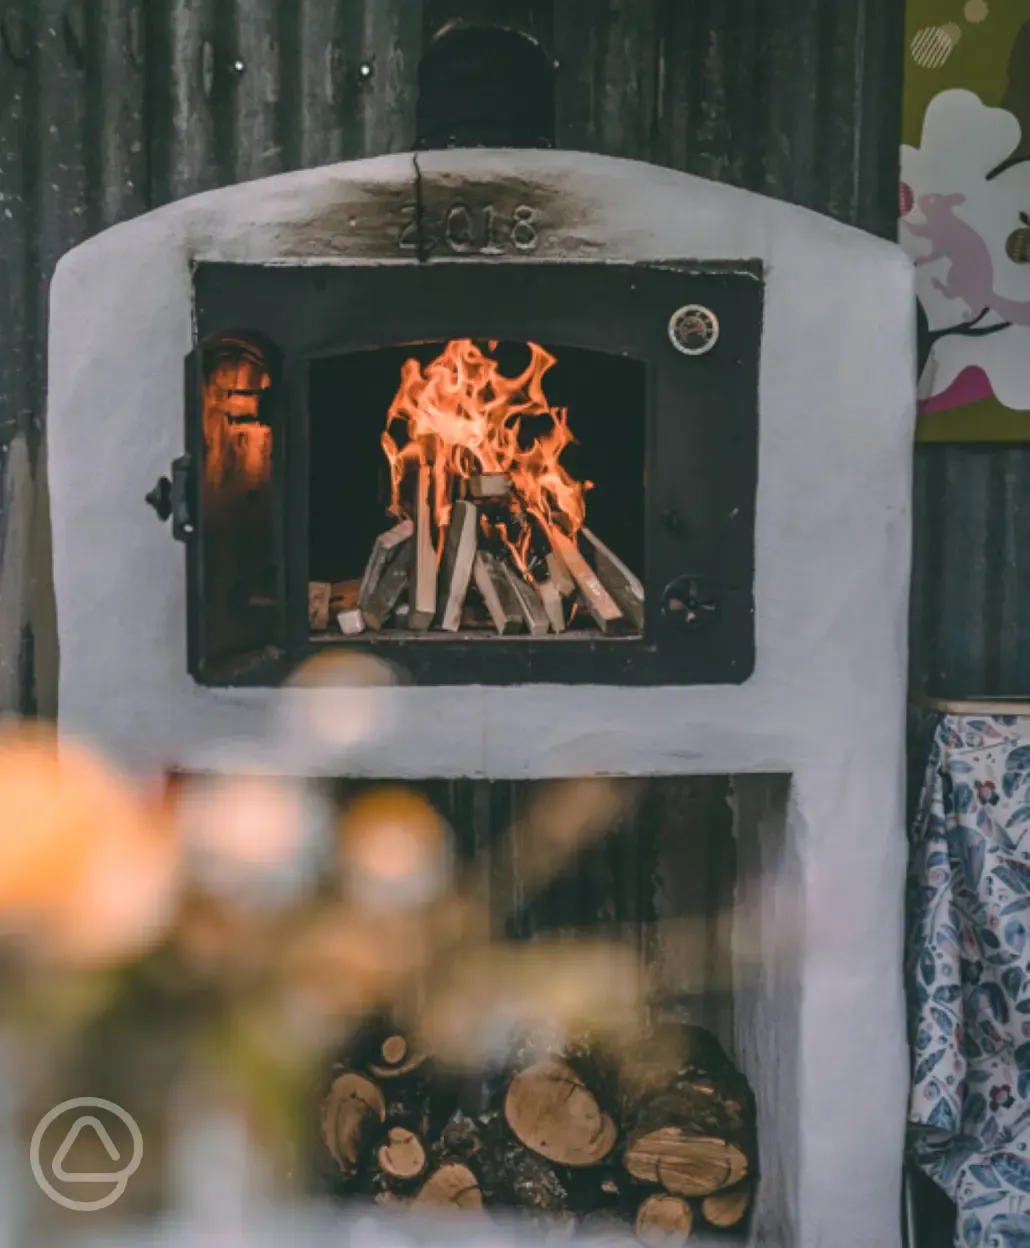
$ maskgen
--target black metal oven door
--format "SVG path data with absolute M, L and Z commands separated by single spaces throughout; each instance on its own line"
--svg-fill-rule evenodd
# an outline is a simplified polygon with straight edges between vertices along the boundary
M 222 336 L 196 348 L 186 359 L 186 455 L 173 466 L 168 499 L 175 537 L 186 543 L 188 635 L 188 669 L 199 684 L 229 685 L 277 678 L 286 658 L 286 604 L 283 551 L 282 463 L 283 419 L 281 364 L 275 349 L 257 337 Z

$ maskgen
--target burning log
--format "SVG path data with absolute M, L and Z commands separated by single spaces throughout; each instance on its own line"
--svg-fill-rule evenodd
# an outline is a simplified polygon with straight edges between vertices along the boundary
M 478 551 L 475 558 L 474 569 L 475 583 L 498 633 L 504 635 L 520 631 L 523 623 L 522 608 L 504 566 L 487 551 Z
M 475 560 L 478 532 L 478 513 L 475 504 L 465 501 L 458 501 L 453 506 L 442 557 L 439 586 L 440 607 L 437 624 L 441 630 L 453 632 L 458 630 Z
M 582 556 L 575 535 L 584 523 L 586 483 L 575 480 L 560 461 L 563 450 L 573 440 L 566 408 L 549 404 L 541 381 L 556 359 L 537 344 L 529 343 L 530 363 L 518 376 L 505 376 L 496 360 L 467 338 L 450 341 L 431 364 L 409 358 L 401 369 L 401 383 L 388 410 L 381 441 L 391 472 L 391 514 L 409 517 L 377 539 L 360 585 L 358 605 L 368 628 L 379 629 L 387 625 L 417 632 L 480 627 L 475 606 L 481 596 L 496 630 L 504 636 L 526 627 L 531 636 L 565 632 L 580 602 L 604 633 L 642 628 L 643 589 L 630 570 L 587 529 L 592 563 Z M 396 576 L 386 594 L 379 591 L 403 546 L 408 575 L 405 609 Z M 480 559 L 476 552 L 479 526 L 488 538 L 500 537 L 508 547 L 512 558 L 492 546 Z M 541 547 L 549 539 L 548 580 L 536 577 Z M 467 588 L 473 576 L 479 592 L 470 607 Z M 350 601 L 331 606 L 331 615 L 354 607 Z M 357 630 L 357 618 L 347 617 L 340 627 Z M 567 614 L 565 600 L 578 599 Z M 450 512 L 445 533 L 441 518 Z
M 506 473 L 485 473 L 472 475 L 468 480 L 467 487 L 470 498 L 477 500 L 495 500 L 508 497 L 511 492 L 511 481 Z
M 620 609 L 578 549 L 574 541 L 555 529 L 550 535 L 554 548 L 552 552 L 564 566 L 574 582 L 601 631 L 606 634 L 615 632 L 624 618 Z
M 534 586 L 505 564 L 504 569 L 507 575 L 531 636 L 545 635 L 549 630 L 549 620 L 542 601 Z
M 710 1225 L 720 1229 L 728 1229 L 739 1224 L 743 1219 L 750 1203 L 751 1191 L 747 1184 L 736 1190 L 716 1193 L 704 1197 L 701 1203 L 701 1214 Z
M 559 555 L 552 550 L 546 557 L 546 561 L 550 580 L 562 598 L 570 597 L 575 593 L 576 585 L 568 569 Z
M 418 474 L 415 530 L 410 587 L 408 628 L 417 631 L 423 631 L 429 628 L 436 613 L 437 587 L 437 566 L 431 527 L 431 507 L 432 469 L 427 465 L 421 465 Z
M 395 608 L 408 587 L 409 577 L 408 559 L 398 557 L 392 562 L 378 582 L 375 589 L 369 596 L 362 610 L 362 615 L 366 625 L 373 630 L 380 630 Z
M 309 582 L 308 612 L 309 630 L 314 631 L 327 631 L 329 624 L 331 588 L 331 583 L 317 582 Z
M 398 554 L 401 548 L 414 534 L 414 526 L 411 520 L 404 520 L 377 537 L 359 587 L 357 605 L 364 610 L 378 586 L 388 565 Z
M 564 608 L 561 594 L 551 577 L 537 583 L 536 587 L 549 623 L 551 630 L 556 633 L 561 633 L 565 631 L 565 625 Z
M 599 579 L 624 614 L 639 631 L 644 629 L 644 588 L 641 582 L 625 564 L 587 528 L 583 527 L 580 532 L 593 548 L 595 568 Z

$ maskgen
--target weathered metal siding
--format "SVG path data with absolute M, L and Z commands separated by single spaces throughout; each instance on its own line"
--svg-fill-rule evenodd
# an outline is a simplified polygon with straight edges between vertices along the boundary
M 913 684 L 943 696 L 1030 696 L 1030 445 L 929 445 L 917 446 L 914 508 L 916 529 L 911 625 Z
M 526 25 L 547 42 L 558 62 L 559 145 L 659 162 L 793 200 L 889 237 L 895 228 L 903 6 L 892 0 L 462 0 L 0 0 L 0 281 L 0 483 L 0 708 L 55 709 L 56 657 L 41 446 L 45 425 L 46 289 L 56 258 L 89 234 L 168 200 L 218 185 L 304 166 L 407 148 L 412 140 L 416 68 L 425 37 L 450 17 L 478 12 Z

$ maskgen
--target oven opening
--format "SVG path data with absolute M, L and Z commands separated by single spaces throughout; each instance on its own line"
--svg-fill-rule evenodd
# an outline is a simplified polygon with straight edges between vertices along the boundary
M 309 627 L 313 642 L 346 641 L 377 633 L 405 640 L 538 640 L 641 639 L 644 623 L 645 368 L 641 362 L 617 355 L 534 342 L 451 339 L 392 346 L 308 361 L 309 467 L 308 493 Z

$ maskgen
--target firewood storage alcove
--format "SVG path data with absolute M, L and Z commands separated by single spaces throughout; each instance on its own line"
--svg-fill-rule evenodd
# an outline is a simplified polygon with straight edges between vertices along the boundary
M 203 264 L 195 272 L 197 345 L 187 369 L 187 455 L 151 500 L 172 509 L 175 535 L 188 543 L 189 670 L 204 684 L 276 684 L 302 657 L 318 649 L 357 645 L 399 662 L 421 683 L 740 683 L 753 666 L 753 548 L 762 285 L 759 266 L 532 264 L 484 266 L 301 268 Z M 719 334 L 732 343 L 710 357 L 703 348 Z
M 340 1201 L 370 1201 L 393 1208 L 531 1218 L 542 1232 L 584 1233 L 627 1244 L 679 1245 L 715 1231 L 746 1239 L 756 1207 L 769 1211 L 791 1204 L 796 1126 L 791 1108 L 798 1002 L 790 983 L 789 933 L 771 923 L 763 888 L 776 891 L 791 853 L 784 823 L 789 777 L 657 777 L 632 787 L 634 798 L 605 839 L 589 845 L 541 889 L 527 888 L 517 829 L 539 789 L 537 782 L 427 781 L 411 788 L 427 797 L 454 830 L 459 863 L 476 863 L 474 878 L 490 882 L 476 900 L 489 914 L 493 937 L 530 952 L 542 941 L 540 960 L 510 970 L 510 983 L 494 970 L 489 991 L 478 990 L 472 950 L 464 984 L 429 977 L 420 991 L 430 1021 L 428 1033 L 379 1013 L 347 1038 L 324 1073 L 311 1114 L 311 1174 L 315 1189 Z M 539 999 L 554 1002 L 569 985 L 550 942 L 579 955 L 597 939 L 618 943 L 630 957 L 599 968 L 605 1000 L 620 1000 L 627 965 L 637 965 L 647 986 L 644 1033 L 629 1050 L 598 1031 L 510 1024 L 528 981 L 548 983 Z M 458 1068 L 431 1050 L 432 1020 L 444 1016 L 443 1035 L 489 1036 L 490 1060 Z M 336 785 L 341 809 L 360 799 L 368 785 L 350 780 Z

